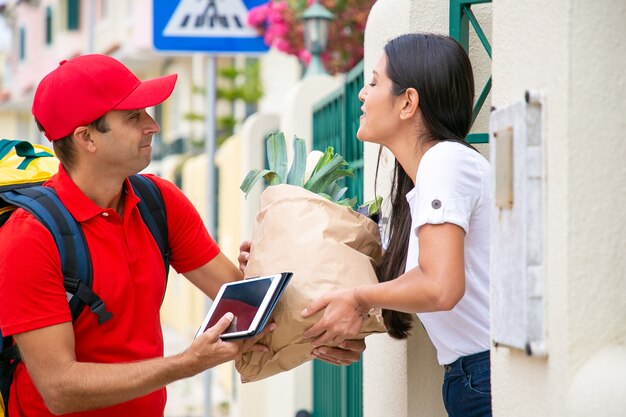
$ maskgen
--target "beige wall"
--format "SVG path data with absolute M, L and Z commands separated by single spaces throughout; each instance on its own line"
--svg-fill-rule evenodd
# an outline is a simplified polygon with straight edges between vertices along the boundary
M 236 135 L 229 138 L 218 150 L 216 154 L 216 165 L 219 172 L 219 181 L 218 188 L 219 192 L 218 211 L 218 239 L 221 250 L 232 262 L 236 264 L 239 253 L 239 246 L 241 242 L 241 225 L 242 205 L 244 198 L 244 194 L 239 188 L 244 177 L 240 175 L 242 162 L 241 158 L 242 152 L 242 142 L 240 136 Z
M 291 158 L 292 152 L 291 142 L 294 135 L 305 140 L 308 152 L 312 149 L 312 134 L 313 130 L 312 123 L 313 106 L 318 102 L 326 97 L 340 87 L 343 82 L 343 76 L 315 75 L 303 79 L 296 83 L 285 96 L 282 103 L 279 127 L 280 131 L 284 132 L 287 143 L 287 149 L 288 157 Z
M 494 3 L 494 78 L 493 103 L 496 107 L 520 100 L 528 87 L 544 92 L 545 191 L 544 243 L 547 268 L 545 272 L 545 321 L 548 337 L 548 359 L 531 358 L 518 351 L 500 348 L 492 353 L 494 411 L 497 416 L 563 416 L 580 415 L 593 416 L 620 415 L 626 407 L 624 396 L 626 357 L 626 304 L 622 301 L 626 288 L 626 239 L 626 211 L 620 208 L 626 203 L 625 172 L 626 149 L 622 137 L 626 128 L 623 69 L 626 65 L 626 45 L 621 41 L 626 33 L 623 22 L 626 17 L 626 6 L 619 0 L 596 2 L 562 0 L 550 2 L 505 0 Z

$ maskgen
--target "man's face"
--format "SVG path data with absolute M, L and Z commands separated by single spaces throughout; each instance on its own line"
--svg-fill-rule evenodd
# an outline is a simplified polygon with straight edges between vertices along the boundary
M 109 172 L 126 176 L 134 174 L 148 166 L 151 160 L 151 143 L 154 134 L 159 132 L 159 126 L 151 116 L 143 109 L 136 110 L 114 110 L 107 113 L 105 119 L 109 129 L 105 134 L 94 129 L 91 134 L 96 144 L 96 154 L 98 162 Z

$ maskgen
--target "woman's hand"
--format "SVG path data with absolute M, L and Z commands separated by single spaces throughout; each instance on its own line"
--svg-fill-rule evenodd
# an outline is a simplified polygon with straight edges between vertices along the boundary
M 359 360 L 364 349 L 365 351 L 366 345 L 364 340 L 347 340 L 340 343 L 337 347 L 323 346 L 315 348 L 312 353 L 315 357 L 319 359 L 334 365 L 349 365 Z
M 355 336 L 360 332 L 364 320 L 369 317 L 368 311 L 365 307 L 361 306 L 356 297 L 356 288 L 337 290 L 327 294 L 310 304 L 302 313 L 303 317 L 309 317 L 321 310 L 325 309 L 323 317 L 314 325 L 303 333 L 304 339 L 314 339 L 312 342 L 313 347 L 317 347 L 327 345 L 338 345 L 342 342 Z
M 240 271 L 245 274 L 245 269 L 246 269 L 249 258 L 251 247 L 251 241 L 247 240 L 242 242 L 239 249 L 240 253 L 238 257 L 239 267 Z

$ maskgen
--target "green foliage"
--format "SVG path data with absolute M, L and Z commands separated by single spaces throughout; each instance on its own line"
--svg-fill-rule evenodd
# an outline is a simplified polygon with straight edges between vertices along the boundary
M 218 69 L 218 77 L 226 81 L 230 86 L 223 87 L 218 87 L 216 91 L 216 99 L 223 100 L 232 103 L 241 100 L 248 104 L 255 104 L 260 100 L 263 94 L 260 78 L 260 65 L 258 59 L 251 62 L 247 62 L 243 69 L 238 69 L 232 66 Z M 217 133 L 216 138 L 217 146 L 219 146 L 231 136 L 238 121 L 232 114 L 218 117 L 216 124 Z M 205 120 L 205 115 L 191 111 L 183 115 L 183 119 L 193 122 L 200 122 Z M 206 88 L 195 85 L 192 88 L 192 94 L 206 95 Z M 191 138 L 191 142 L 203 142 L 202 139 Z
M 223 68 L 218 71 L 218 75 L 223 79 L 229 81 L 230 86 L 226 87 L 219 87 L 216 92 L 216 98 L 232 102 L 238 100 L 242 100 L 249 104 L 256 103 L 263 95 L 262 86 L 260 80 L 260 65 L 258 60 L 255 61 L 248 64 L 242 69 L 238 69 L 234 67 L 229 67 Z
M 367 212 L 369 216 L 380 213 L 382 205 L 383 199 L 381 196 L 377 196 L 374 200 L 369 200 L 371 201 L 366 202 L 362 205 L 359 207 L 363 207 L 367 208 Z
M 187 112 L 189 113 L 185 113 L 183 116 L 184 119 L 190 121 L 203 121 L 205 120 L 205 116 L 201 114 L 193 112 Z
M 269 135 L 266 141 L 266 147 L 269 165 L 269 169 L 250 171 L 240 186 L 241 190 L 247 195 L 251 188 L 263 177 L 270 185 L 287 184 L 299 186 L 318 194 L 338 204 L 353 207 L 356 203 L 356 198 L 343 198 L 348 187 L 340 187 L 336 182 L 345 177 L 354 177 L 353 171 L 343 157 L 334 153 L 333 147 L 328 147 L 317 163 L 308 181 L 304 182 L 306 166 L 306 147 L 303 139 L 295 137 L 293 142 L 294 158 L 290 169 L 288 165 L 285 138 L 283 132 L 277 132 Z

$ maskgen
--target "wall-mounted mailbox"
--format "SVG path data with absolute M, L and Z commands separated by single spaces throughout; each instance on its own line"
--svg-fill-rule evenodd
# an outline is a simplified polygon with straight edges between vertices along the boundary
M 495 199 L 495 206 L 492 214 L 490 268 L 491 283 L 492 335 L 494 344 L 523 349 L 530 355 L 547 355 L 544 325 L 544 267 L 543 240 L 544 220 L 543 211 L 544 181 L 542 138 L 542 99 L 540 93 L 528 92 L 525 100 L 493 111 L 490 116 L 490 157 L 493 170 L 492 187 Z

